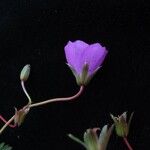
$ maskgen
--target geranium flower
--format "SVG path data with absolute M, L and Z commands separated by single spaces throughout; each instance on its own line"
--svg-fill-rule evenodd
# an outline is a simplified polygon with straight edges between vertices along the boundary
M 68 65 L 71 69 L 76 78 L 77 84 L 80 85 L 86 85 L 90 80 L 96 72 L 101 66 L 104 60 L 107 53 L 107 52 L 106 48 L 101 46 L 99 43 L 95 43 L 90 45 L 82 41 L 78 40 L 74 42 L 69 41 L 65 47 L 65 52 Z

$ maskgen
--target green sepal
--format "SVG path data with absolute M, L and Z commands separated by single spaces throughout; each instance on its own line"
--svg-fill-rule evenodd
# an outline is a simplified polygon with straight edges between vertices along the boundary
M 85 133 L 84 134 L 83 138 L 84 140 L 83 142 L 79 139 L 71 134 L 68 135 L 70 138 L 84 146 L 86 149 L 87 150 L 106 150 L 106 148 L 110 138 L 110 136 L 114 127 L 114 124 L 110 126 L 110 127 L 109 129 L 107 125 L 106 125 L 103 127 L 101 131 L 99 137 L 97 134 L 97 130 L 101 130 L 99 128 L 87 129 Z
M 83 67 L 81 74 L 78 74 L 74 68 L 68 64 L 67 64 L 71 70 L 76 79 L 76 81 L 77 85 L 81 86 L 82 85 L 87 85 L 89 82 L 88 70 L 89 68 L 88 64 L 85 64 Z
M 73 67 L 68 64 L 67 63 L 68 66 L 71 70 L 76 79 L 77 86 L 78 84 L 80 87 L 80 77 L 77 73 Z
M 128 130 L 129 132 L 130 128 L 131 123 L 134 113 L 135 112 L 132 112 L 129 119 L 128 124 Z
M 25 118 L 29 111 L 29 108 L 27 107 L 22 108 L 24 109 L 17 110 L 15 107 L 15 116 L 14 121 L 17 126 L 19 126 L 23 123 Z
M 126 137 L 128 134 L 128 127 L 127 123 L 116 123 L 116 129 L 115 127 L 117 135 L 121 137 Z
M 115 126 L 116 134 L 121 137 L 127 137 L 129 133 L 129 129 L 130 125 L 133 115 L 133 112 L 131 115 L 128 122 L 127 121 L 127 112 L 124 112 L 123 114 L 117 117 L 114 117 L 111 113 L 111 118 L 113 119 Z
M 100 150 L 106 150 L 110 137 L 114 128 L 114 124 L 112 124 L 108 129 L 108 125 L 105 125 L 102 129 L 100 134 L 99 139 Z
M 87 130 L 84 134 L 84 141 L 87 147 L 87 150 L 99 150 L 99 144 L 98 137 L 96 133 L 96 130 L 94 129 L 87 129 Z
M 99 67 L 92 73 L 94 74 L 89 75 L 86 81 L 86 85 L 90 82 L 93 77 L 101 67 Z
M 89 65 L 87 64 L 86 63 L 83 67 L 82 72 L 80 76 L 80 85 L 87 85 L 88 83 L 88 75 Z

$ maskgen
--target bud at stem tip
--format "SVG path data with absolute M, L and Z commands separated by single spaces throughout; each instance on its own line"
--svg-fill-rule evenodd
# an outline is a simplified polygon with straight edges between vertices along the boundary
M 27 81 L 28 78 L 30 73 L 30 65 L 28 64 L 24 66 L 20 74 L 20 80 L 23 81 Z

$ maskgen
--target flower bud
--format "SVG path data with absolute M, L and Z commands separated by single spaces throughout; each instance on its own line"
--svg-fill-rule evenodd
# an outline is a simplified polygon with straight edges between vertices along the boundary
M 102 129 L 99 136 L 97 133 L 97 130 L 99 130 L 99 128 L 87 129 L 85 133 L 84 132 L 83 140 L 84 141 L 82 141 L 73 135 L 71 134 L 69 134 L 69 137 L 73 140 L 84 146 L 86 149 L 87 150 L 106 150 L 110 136 L 112 132 L 114 125 L 111 125 L 111 126 L 109 129 L 107 125 L 105 125 Z
M 127 114 L 125 111 L 123 114 L 117 117 L 114 117 L 111 113 L 111 118 L 113 119 L 115 126 L 116 134 L 121 137 L 127 137 L 129 132 L 130 125 L 133 115 L 133 113 L 131 114 L 128 122 L 127 121 Z
M 27 81 L 28 78 L 30 73 L 30 65 L 28 64 L 24 66 L 20 74 L 20 80 L 23 81 Z

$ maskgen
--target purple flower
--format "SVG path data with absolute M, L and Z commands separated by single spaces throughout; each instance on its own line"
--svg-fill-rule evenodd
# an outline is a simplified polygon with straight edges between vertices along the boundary
M 82 41 L 78 40 L 74 42 L 69 41 L 65 47 L 65 52 L 67 61 L 69 66 L 73 72 L 76 78 L 77 82 L 79 85 L 83 85 L 87 84 L 87 83 L 92 77 L 95 73 L 101 66 L 107 53 L 107 52 L 106 48 L 101 46 L 99 43 L 95 43 L 90 45 Z

